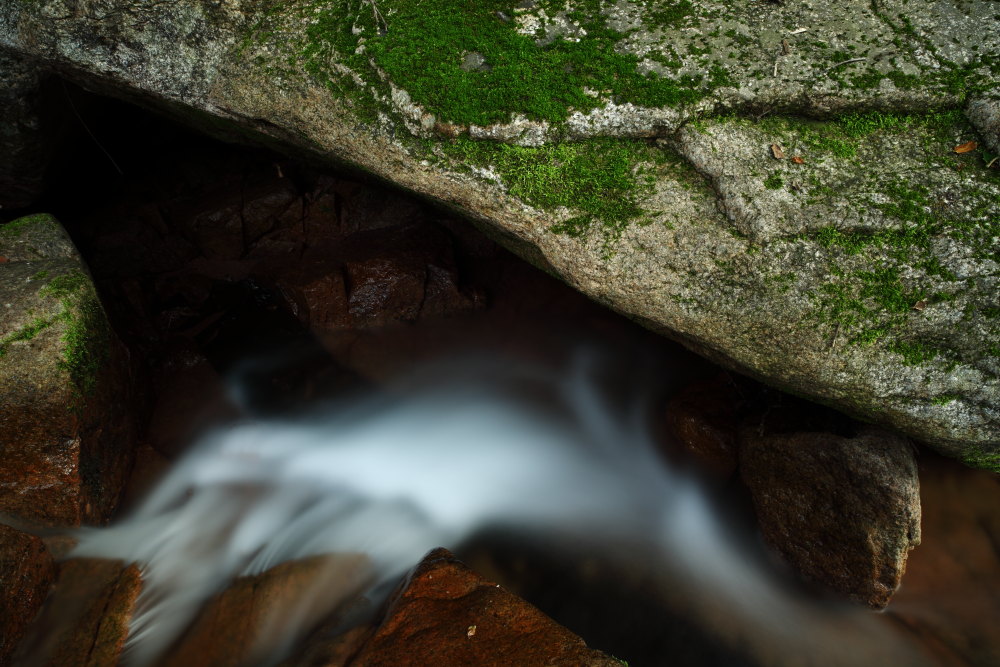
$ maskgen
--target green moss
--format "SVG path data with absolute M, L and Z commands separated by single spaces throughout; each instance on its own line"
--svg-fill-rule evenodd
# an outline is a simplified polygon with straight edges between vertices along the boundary
M 43 270 L 38 272 L 31 276 L 31 280 L 42 280 L 46 279 L 49 275 L 49 271 Z
M 931 403 L 938 406 L 942 406 L 947 405 L 954 402 L 958 400 L 959 396 L 955 394 L 942 394 L 931 399 Z
M 81 271 L 74 271 L 54 278 L 39 291 L 39 295 L 60 300 L 61 311 L 56 319 L 64 323 L 65 331 L 62 338 L 63 354 L 59 365 L 68 373 L 79 394 L 85 397 L 95 389 L 99 372 L 107 358 L 110 333 L 99 299 L 89 278 Z
M 767 177 L 763 182 L 764 186 L 768 189 L 778 190 L 782 188 L 784 184 L 783 180 L 780 174 L 776 172 L 774 172 Z
M 979 451 L 965 454 L 961 459 L 964 464 L 970 467 L 982 469 L 1000 474 L 1000 452 L 993 452 Z
M 938 348 L 918 341 L 893 341 L 889 346 L 890 350 L 902 356 L 906 365 L 913 366 L 924 364 L 938 357 L 941 352 Z
M 655 161 L 654 152 L 641 141 L 597 139 L 580 142 L 555 144 L 534 148 L 460 138 L 452 143 L 441 145 L 446 154 L 463 163 L 491 169 L 502 179 L 510 194 L 535 207 L 548 210 L 565 207 L 580 214 L 553 226 L 552 231 L 577 236 L 583 235 L 596 221 L 607 231 L 618 232 L 631 221 L 645 214 L 637 202 L 638 196 L 650 185 L 643 177 L 642 164 Z
M 671 76 L 638 73 L 639 58 L 616 48 L 627 35 L 608 27 L 600 2 L 589 0 L 576 3 L 566 17 L 585 32 L 584 36 L 537 41 L 535 36 L 520 34 L 511 16 L 519 13 L 509 1 L 489 0 L 472 3 L 457 3 L 452 0 L 382 0 L 376 4 L 343 0 L 303 0 L 296 3 L 280 3 L 263 17 L 244 46 L 287 38 L 283 25 L 305 22 L 304 38 L 295 38 L 293 27 L 290 43 L 278 45 L 287 50 L 287 65 L 328 83 L 340 95 L 365 96 L 355 81 L 334 63 L 345 65 L 364 80 L 363 87 L 384 97 L 389 91 L 383 75 L 410 94 L 412 100 L 444 122 L 484 125 L 509 121 L 515 114 L 557 123 L 565 120 L 571 110 L 586 111 L 603 105 L 605 99 L 656 107 L 684 105 L 696 101 L 715 88 L 732 83 L 726 71 L 718 65 L 706 66 L 704 74 Z M 662 25 L 681 25 L 693 10 L 690 0 L 659 2 L 650 14 Z M 531 13 L 553 16 L 567 9 L 562 3 L 542 0 Z M 478 67 L 463 66 L 468 54 L 478 54 L 484 62 Z M 362 101 L 361 109 L 380 105 L 373 99 Z
M 40 290 L 39 294 L 43 296 L 50 296 L 56 298 L 62 298 L 75 295 L 90 286 L 90 282 L 86 275 L 81 272 L 74 272 L 63 274 L 56 277 Z
M 66 307 L 63 312 L 63 318 L 66 323 L 66 332 L 62 339 L 64 344 L 63 355 L 60 367 L 67 371 L 79 393 L 83 396 L 89 395 L 96 387 L 99 372 L 107 360 L 109 337 L 110 332 L 102 309 L 96 294 L 92 289 L 76 304 L 78 314 Z
M 33 321 L 5 337 L 0 340 L 0 357 L 3 357 L 12 343 L 20 341 L 27 341 L 32 339 L 39 333 L 52 325 L 55 320 L 51 319 L 35 318 Z
M 30 227 L 39 224 L 52 225 L 56 224 L 49 214 L 36 214 L 19 218 L 4 224 L 0 226 L 0 239 L 12 239 L 19 236 Z

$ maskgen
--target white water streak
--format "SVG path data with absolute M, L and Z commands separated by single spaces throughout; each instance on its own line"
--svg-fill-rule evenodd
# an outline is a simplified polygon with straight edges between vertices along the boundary
M 74 555 L 120 558 L 143 565 L 145 586 L 130 637 L 130 658 L 141 665 L 151 662 L 180 635 L 204 601 L 227 586 L 234 576 L 258 573 L 283 562 L 326 553 L 364 553 L 372 561 L 373 585 L 397 577 L 435 546 L 453 547 L 485 525 L 505 525 L 591 536 L 594 543 L 624 539 L 647 545 L 695 599 L 692 609 L 716 620 L 705 621 L 771 664 L 877 664 L 897 651 L 892 639 L 863 612 L 831 612 L 790 596 L 729 540 L 696 483 L 671 470 L 656 453 L 636 411 L 620 420 L 603 402 L 584 362 L 561 379 L 535 370 L 510 369 L 498 375 L 474 366 L 459 380 L 442 371 L 430 374 L 436 381 L 410 383 L 396 398 L 334 408 L 311 419 L 242 424 L 209 436 L 176 467 L 137 511 L 117 526 L 85 532 Z M 844 650 L 838 636 L 846 631 L 876 647 Z M 514 398 L 530 394 L 531 402 Z

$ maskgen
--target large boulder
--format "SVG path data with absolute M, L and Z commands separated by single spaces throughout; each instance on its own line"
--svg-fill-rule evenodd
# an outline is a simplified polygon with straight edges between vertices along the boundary
M 644 2 L 570 3 L 333 2 L 252 0 L 136 2 L 132 0 L 42 0 L 8 3 L 0 12 L 0 47 L 50 67 L 89 88 L 153 106 L 223 137 L 244 137 L 356 167 L 463 212 L 514 250 L 592 297 L 733 368 L 907 433 L 973 465 L 1000 470 L 1000 338 L 996 244 L 1000 183 L 990 150 L 996 151 L 1000 24 L 992 0 L 847 1 L 824 7 L 813 3 Z
M 0 302 L 4 311 L 0 323 L 0 460 L 0 512 L 34 524 L 70 526 L 106 520 L 114 508 L 131 467 L 137 420 L 131 401 L 132 383 L 127 355 L 111 329 L 89 275 L 73 243 L 56 220 L 47 214 L 21 218 L 0 227 Z

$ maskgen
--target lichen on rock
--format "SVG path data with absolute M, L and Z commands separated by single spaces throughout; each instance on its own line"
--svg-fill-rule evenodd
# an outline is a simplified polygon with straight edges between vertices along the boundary
M 495 231 L 511 248 L 598 300 L 735 369 L 914 436 L 947 454 L 994 468 L 1000 442 L 996 246 L 1000 164 L 987 165 L 996 146 L 996 94 L 1000 81 L 1000 29 L 1000 16 L 991 0 L 878 0 L 819 6 L 808 3 L 729 3 L 722 0 L 538 1 L 532 3 L 371 0 L 235 0 L 215 5 L 183 0 L 139 6 L 128 0 L 104 0 L 105 20 L 95 20 L 96 6 L 68 12 L 66 0 L 42 0 L 3 10 L 0 43 L 19 56 L 66 73 L 92 88 L 143 101 L 231 139 L 233 127 L 288 151 L 359 169 L 457 210 Z M 951 149 L 971 140 L 981 148 L 961 155 Z M 783 146 L 785 159 L 775 159 L 769 145 Z

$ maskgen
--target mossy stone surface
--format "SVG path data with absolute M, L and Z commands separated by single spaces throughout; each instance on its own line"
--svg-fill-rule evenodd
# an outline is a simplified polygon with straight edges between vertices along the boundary
M 5 463 L 0 474 L 0 512 L 45 525 L 76 525 L 85 520 L 101 521 L 114 506 L 131 459 L 133 415 L 128 415 L 129 374 L 86 268 L 60 224 L 49 215 L 35 215 L 0 226 L 0 251 L 9 260 L 0 264 L 0 303 L 5 311 L 0 319 L 0 453 Z
M 143 5 L 132 0 L 106 0 L 101 21 L 68 0 L 40 0 L 0 11 L 0 40 L 17 53 L 121 96 L 214 118 L 296 153 L 359 169 L 464 214 L 588 295 L 733 368 L 901 431 L 962 459 L 991 468 L 1000 447 L 997 274 L 997 166 L 988 167 L 1000 130 L 1000 14 L 994 0 L 851 0 L 839 3 L 672 0 L 465 3 L 448 1 L 234 0 L 216 4 L 182 0 Z M 979 147 L 961 155 L 951 149 L 971 140 Z M 774 159 L 771 144 L 780 145 L 786 158 Z

